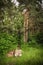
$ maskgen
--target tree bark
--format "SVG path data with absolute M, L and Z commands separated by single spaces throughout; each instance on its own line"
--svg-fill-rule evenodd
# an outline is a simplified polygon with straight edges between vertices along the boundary
M 27 32 L 28 28 L 29 20 L 28 21 L 29 17 L 29 12 L 26 8 L 23 12 L 24 16 L 24 42 L 27 42 L 28 38 L 28 30 Z

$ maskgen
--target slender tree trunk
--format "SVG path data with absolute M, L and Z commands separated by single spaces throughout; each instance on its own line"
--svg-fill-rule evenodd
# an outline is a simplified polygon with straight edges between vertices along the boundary
M 29 12 L 26 8 L 23 13 L 24 15 L 24 42 L 27 42 L 28 38 L 28 32 L 27 29 L 28 31 L 28 27 L 29 19 L 28 21 L 29 16 Z

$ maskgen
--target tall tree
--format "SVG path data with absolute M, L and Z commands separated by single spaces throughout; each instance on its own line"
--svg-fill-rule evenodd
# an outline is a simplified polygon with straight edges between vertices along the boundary
M 41 3 L 42 3 L 42 0 L 26 0 L 24 1 L 24 0 L 18 0 L 20 2 L 20 5 L 24 5 L 24 9 L 23 10 L 25 10 L 27 12 L 26 10 L 28 10 L 28 12 L 29 14 L 27 15 L 27 13 L 24 14 L 24 17 L 26 17 L 24 18 L 25 20 L 24 20 L 25 29 L 24 29 L 24 39 L 26 43 L 28 39 L 28 34 L 30 30 L 32 32 L 32 35 L 36 29 L 38 29 L 38 25 L 37 22 L 38 21 L 37 18 L 38 18 L 38 16 L 40 13 L 41 12 Z M 28 25 L 27 25 L 27 21 L 28 21 Z M 27 29 L 28 29 L 28 32 L 27 32 Z M 26 26 L 28 26 L 26 27 Z M 26 29 L 26 28 L 28 28 Z M 28 18 L 27 17 L 28 17 Z M 26 19 L 27 18 L 27 19 Z M 26 31 L 26 32 L 25 32 Z

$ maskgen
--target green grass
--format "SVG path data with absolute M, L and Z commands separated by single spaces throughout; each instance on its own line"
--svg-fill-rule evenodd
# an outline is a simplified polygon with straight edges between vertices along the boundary
M 4 60 L 0 62 L 0 65 L 43 65 L 43 47 L 39 45 L 35 46 L 27 46 L 29 45 L 25 46 L 27 45 L 22 45 L 21 50 L 22 48 L 23 54 L 21 57 L 13 57 L 9 58 L 7 57 L 3 59 L 5 60 L 1 59 Z

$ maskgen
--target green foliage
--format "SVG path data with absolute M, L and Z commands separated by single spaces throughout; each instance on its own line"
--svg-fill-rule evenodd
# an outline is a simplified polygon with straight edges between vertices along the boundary
M 5 7 L 5 4 L 7 6 L 9 2 L 10 5 L 11 1 L 12 0 L 1 0 L 0 3 L 0 7 Z
M 36 36 L 36 41 L 41 44 L 43 44 L 43 32 L 39 32 Z
M 36 3 L 34 2 L 38 1 L 42 3 L 42 0 L 24 0 L 26 1 L 22 0 L 17 0 L 22 4 L 29 5 L 29 3 Z
M 8 57 L 4 58 L 6 57 L 2 58 L 1 57 L 1 61 L 0 64 L 3 65 L 43 65 L 43 47 L 42 47 L 38 45 L 33 47 L 34 46 L 29 47 L 25 45 L 26 46 L 23 45 L 21 49 L 22 49 L 23 53 L 21 57 L 9 57 L 11 58 Z
M 0 54 L 5 54 L 8 50 L 9 52 L 10 48 L 12 48 L 13 45 L 17 44 L 17 42 L 16 37 L 13 37 L 12 35 L 5 33 L 0 33 Z
M 8 6 L 4 8 L 2 8 L 1 12 L 2 12 L 0 16 L 0 54 L 3 55 L 13 47 L 18 44 L 21 44 L 22 40 L 21 36 L 22 37 L 21 31 L 22 33 L 23 23 L 23 18 L 22 14 L 19 10 L 19 8 L 16 8 L 13 4 L 9 9 Z M 10 5 L 10 4 L 9 3 L 9 5 Z M 19 35 L 19 33 L 20 33 L 20 34 Z
M 22 29 L 23 25 L 23 18 L 22 14 L 19 10 L 19 7 L 18 9 L 14 7 L 16 6 L 12 5 L 13 6 L 9 8 L 11 9 L 5 8 L 3 11 L 4 15 L 3 13 L 3 19 L 0 20 L 1 21 L 0 24 L 0 29 L 4 29 L 5 27 L 7 31 L 12 31 L 12 32 L 16 31 L 17 31 L 19 25 L 20 29 Z M 2 30 L 2 31 L 3 31 L 4 30 Z M 11 32 L 10 32 L 10 33 L 11 33 Z
M 23 26 L 24 23 L 23 22 L 23 19 L 24 21 L 23 16 L 21 11 L 25 8 L 29 8 L 30 10 L 30 19 L 33 18 L 33 21 L 32 22 L 36 24 L 34 25 L 37 26 L 39 25 L 35 25 L 38 24 L 39 20 L 40 22 L 43 21 L 43 14 L 40 12 L 42 12 L 41 7 L 39 4 L 39 3 L 36 2 L 39 1 L 41 2 L 41 0 L 24 0 L 26 1 L 22 0 L 17 0 L 21 3 L 19 4 L 25 5 L 23 6 L 20 5 L 20 7 L 16 8 L 14 4 L 10 2 L 12 1 L 10 0 L 1 0 L 0 3 L 0 54 L 5 54 L 7 50 L 8 50 L 15 44 L 19 44 L 20 45 L 23 41 L 23 32 L 22 34 Z M 43 38 L 42 34 L 43 33 L 39 34 L 36 36 L 36 41 L 35 39 L 34 40 L 35 37 L 33 37 L 29 36 L 29 44 L 33 44 L 32 45 L 36 44 L 36 42 L 37 39 L 38 42 L 42 43 L 43 42 Z M 36 6 L 37 5 L 37 8 Z M 3 33 L 2 34 L 2 32 L 3 32 Z M 31 34 L 30 33 L 30 35 L 31 35 Z
M 35 35 L 31 35 L 30 33 L 29 37 L 28 44 L 34 46 L 32 45 L 37 45 L 36 38 L 35 40 Z

